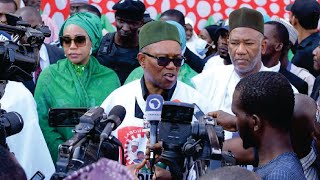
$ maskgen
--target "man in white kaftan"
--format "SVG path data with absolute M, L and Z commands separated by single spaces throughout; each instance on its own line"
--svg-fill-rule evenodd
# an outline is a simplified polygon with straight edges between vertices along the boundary
M 271 71 L 264 66 L 261 60 L 261 54 L 266 48 L 266 42 L 264 38 L 264 26 L 263 19 L 259 19 L 260 17 L 252 17 L 249 15 L 244 15 L 247 17 L 238 17 L 229 21 L 229 35 L 228 46 L 229 54 L 231 59 L 232 65 L 222 66 L 218 66 L 203 72 L 192 78 L 195 88 L 210 101 L 210 109 L 214 111 L 221 110 L 230 114 L 232 114 L 231 107 L 232 100 L 235 87 L 240 80 L 242 78 L 260 71 Z M 232 133 L 225 131 L 225 139 L 229 139 L 232 138 Z M 242 20 L 247 18 L 247 20 Z M 298 91 L 294 88 L 296 92 Z
M 22 131 L 17 134 L 10 136 L 6 139 L 11 152 L 13 152 L 16 158 L 25 171 L 28 179 L 29 179 L 38 171 L 45 175 L 45 179 L 49 179 L 55 171 L 55 168 L 46 143 L 43 136 L 42 132 L 39 126 L 38 120 L 38 116 L 36 108 L 36 104 L 31 93 L 28 90 L 23 84 L 19 82 L 9 81 L 6 86 L 4 96 L 0 99 L 1 108 L 7 111 L 7 112 L 14 111 L 20 114 L 23 118 L 24 124 Z

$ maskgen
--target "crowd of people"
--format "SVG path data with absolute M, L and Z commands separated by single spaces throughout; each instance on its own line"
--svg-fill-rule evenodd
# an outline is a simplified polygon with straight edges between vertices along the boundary
M 227 20 L 203 28 L 198 35 L 193 29 L 194 23 L 181 12 L 175 9 L 166 10 L 156 19 L 151 19 L 142 1 L 134 0 L 121 0 L 112 7 L 115 12 L 116 32 L 107 32 L 101 26 L 101 14 L 95 6 L 82 2 L 71 3 L 71 13 L 58 32 L 54 24 L 51 29 L 52 34 L 39 48 L 39 59 L 31 80 L 20 82 L 9 81 L 5 84 L 3 96 L 0 100 L 2 110 L 19 112 L 24 120 L 24 126 L 21 132 L 7 138 L 8 147 L 13 154 L 1 147 L 1 162 L 0 179 L 29 179 L 39 170 L 48 180 L 54 173 L 59 154 L 59 146 L 74 136 L 74 127 L 50 127 L 48 109 L 55 108 L 90 108 L 101 106 L 107 115 L 115 105 L 122 105 L 126 110 L 126 114 L 121 125 L 111 133 L 124 147 L 124 156 L 120 156 L 119 162 L 124 161 L 127 167 L 109 159 L 102 159 L 69 175 L 66 179 L 80 179 L 84 177 L 94 179 L 136 179 L 139 173 L 150 173 L 149 150 L 154 148 L 161 152 L 161 143 L 150 147 L 148 133 L 144 130 L 147 97 L 152 94 L 160 94 L 165 101 L 177 101 L 196 105 L 206 114 L 216 119 L 217 123 L 224 128 L 225 138 L 222 149 L 232 152 L 239 166 L 219 168 L 213 171 L 209 170 L 201 179 L 259 179 L 274 180 L 278 179 L 297 180 L 303 179 L 316 180 L 320 178 L 320 96 L 320 39 L 318 25 L 320 14 L 320 4 L 315 0 L 298 0 L 284 8 L 290 11 L 289 21 L 279 17 L 265 18 L 259 11 L 245 7 L 232 11 Z M 14 0 L 0 0 L 0 24 L 8 24 L 7 14 L 14 14 L 34 28 L 55 23 L 48 17 L 42 16 L 37 8 L 28 6 L 19 8 Z M 153 178 L 172 179 L 171 168 L 166 162 L 157 162 L 155 168 Z M 194 169 L 190 168 L 184 177 L 192 180 Z M 0 31 L 2 41 L 12 40 L 10 36 L 3 36 Z M 194 116 L 192 122 L 198 121 Z

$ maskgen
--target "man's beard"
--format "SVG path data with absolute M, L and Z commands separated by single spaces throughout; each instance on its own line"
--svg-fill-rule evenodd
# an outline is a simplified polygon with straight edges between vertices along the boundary
M 231 59 L 229 53 L 226 54 L 228 55 L 220 55 L 221 58 L 224 59 L 227 64 L 226 65 L 232 64 Z
M 250 65 L 245 69 L 241 69 L 235 68 L 238 73 L 242 74 L 246 74 L 250 72 L 252 72 L 259 62 L 260 60 L 261 62 L 261 55 L 262 49 L 260 46 L 259 51 L 253 59 Z M 233 59 L 230 57 L 233 63 L 234 60 L 235 59 Z

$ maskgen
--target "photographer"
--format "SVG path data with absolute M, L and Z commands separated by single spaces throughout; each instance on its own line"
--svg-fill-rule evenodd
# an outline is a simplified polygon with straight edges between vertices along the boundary
M 175 26 L 165 22 L 157 21 L 147 23 L 142 27 L 139 36 L 139 47 L 140 51 L 137 56 L 140 64 L 144 71 L 144 75 L 140 80 L 136 80 L 123 86 L 111 93 L 101 106 L 104 108 L 107 114 L 113 106 L 119 104 L 125 107 L 127 112 L 125 118 L 120 126 L 113 133 L 125 146 L 125 157 L 127 165 L 134 164 L 133 159 L 129 158 L 128 153 L 133 142 L 139 142 L 138 151 L 145 151 L 147 142 L 146 134 L 142 131 L 144 122 L 143 118 L 146 108 L 146 100 L 149 95 L 154 94 L 158 94 L 162 96 L 165 101 L 179 100 L 180 101 L 190 103 L 196 103 L 204 112 L 208 112 L 206 100 L 197 91 L 185 84 L 177 80 L 177 78 L 180 68 L 184 62 L 184 58 L 181 54 L 181 45 L 179 37 L 179 32 Z M 160 168 L 156 168 L 156 174 L 159 178 L 160 174 L 170 176 L 170 173 Z
M 0 0 L 0 24 L 8 24 L 7 20 L 6 13 L 14 13 L 17 9 L 17 5 L 15 1 L 13 0 Z

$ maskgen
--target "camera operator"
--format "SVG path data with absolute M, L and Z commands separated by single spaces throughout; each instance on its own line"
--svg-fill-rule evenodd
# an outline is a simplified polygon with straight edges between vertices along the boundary
M 32 94 L 34 94 L 34 93 L 36 82 L 42 70 L 46 68 L 51 64 L 57 63 L 56 62 L 60 59 L 61 59 L 65 58 L 64 54 L 63 49 L 49 44 L 43 43 L 40 47 L 39 53 L 40 57 L 40 60 L 34 74 L 34 79 L 29 81 L 24 81 L 23 84 L 29 89 Z M 36 9 L 32 7 L 27 6 L 22 8 L 21 8 L 16 11 L 15 14 L 16 15 L 21 17 L 23 21 L 25 21 L 29 24 L 30 24 L 32 28 L 39 28 L 44 25 L 39 11 Z
M 317 108 L 314 100 L 307 96 L 302 94 L 295 94 L 295 103 L 292 123 L 290 127 L 290 134 L 292 147 L 294 151 L 297 155 L 300 160 L 301 164 L 303 165 L 303 169 L 305 176 L 308 180 L 313 180 L 318 179 L 320 172 L 318 154 L 319 149 L 315 146 L 316 141 L 313 136 L 315 131 L 315 127 L 314 126 Z M 246 150 L 242 148 L 242 140 L 239 138 L 236 138 L 225 141 L 224 146 L 225 150 L 229 150 L 233 152 L 236 157 L 237 161 L 241 164 L 251 164 L 258 160 L 256 156 L 255 158 L 253 148 L 246 149 Z
M 0 24 L 8 24 L 7 20 L 6 13 L 14 13 L 17 9 L 17 5 L 15 1 L 13 0 L 0 0 Z
M 0 100 L 1 108 L 7 111 L 14 111 L 20 114 L 24 121 L 24 126 L 21 132 L 15 135 L 11 136 L 6 139 L 10 150 L 14 153 L 15 157 L 24 169 L 28 178 L 30 178 L 38 171 L 42 172 L 46 177 L 50 177 L 54 173 L 55 169 L 52 160 L 50 156 L 49 151 L 38 123 L 38 117 L 36 108 L 36 104 L 31 93 L 26 88 L 21 82 L 8 81 L 8 83 L 3 83 L 0 90 L 5 92 Z M 6 13 L 14 13 L 17 7 L 14 1 L 6 0 L 0 0 L 1 24 L 8 24 L 7 19 Z M 10 40 L 10 36 L 6 36 L 6 40 Z
M 134 164 L 133 159 L 129 158 L 128 153 L 133 142 L 139 142 L 138 151 L 146 151 L 146 147 L 147 139 L 145 134 L 142 130 L 144 122 L 143 117 L 145 113 L 147 96 L 151 94 L 158 94 L 162 96 L 165 101 L 178 100 L 182 102 L 192 103 L 196 103 L 204 112 L 208 112 L 207 101 L 195 90 L 189 86 L 177 80 L 177 78 L 180 68 L 184 62 L 184 58 L 181 54 L 181 42 L 180 42 L 178 29 L 174 25 L 161 21 L 154 21 L 146 24 L 141 28 L 139 36 L 139 47 L 140 51 L 137 56 L 137 58 L 144 71 L 144 75 L 140 80 L 136 80 L 125 85 L 112 92 L 101 105 L 107 114 L 113 106 L 119 104 L 125 107 L 127 111 L 125 118 L 120 126 L 113 133 L 125 146 L 125 156 L 127 165 Z M 170 177 L 170 173 L 160 168 L 156 168 L 156 174 L 158 178 L 160 174 Z
M 272 72 L 260 72 L 242 79 L 237 85 L 233 95 L 232 110 L 236 117 L 236 126 L 239 132 L 242 142 L 243 149 L 256 148 L 248 151 L 243 150 L 239 150 L 239 144 L 232 139 L 224 142 L 224 149 L 231 150 L 235 155 L 237 160 L 242 159 L 240 162 L 250 161 L 242 158 L 247 157 L 257 160 L 255 172 L 260 175 L 263 179 L 305 179 L 302 167 L 297 156 L 293 151 L 293 147 L 291 146 L 290 135 L 291 122 L 294 105 L 294 95 L 288 81 L 280 74 Z M 234 143 L 231 147 L 230 142 Z

